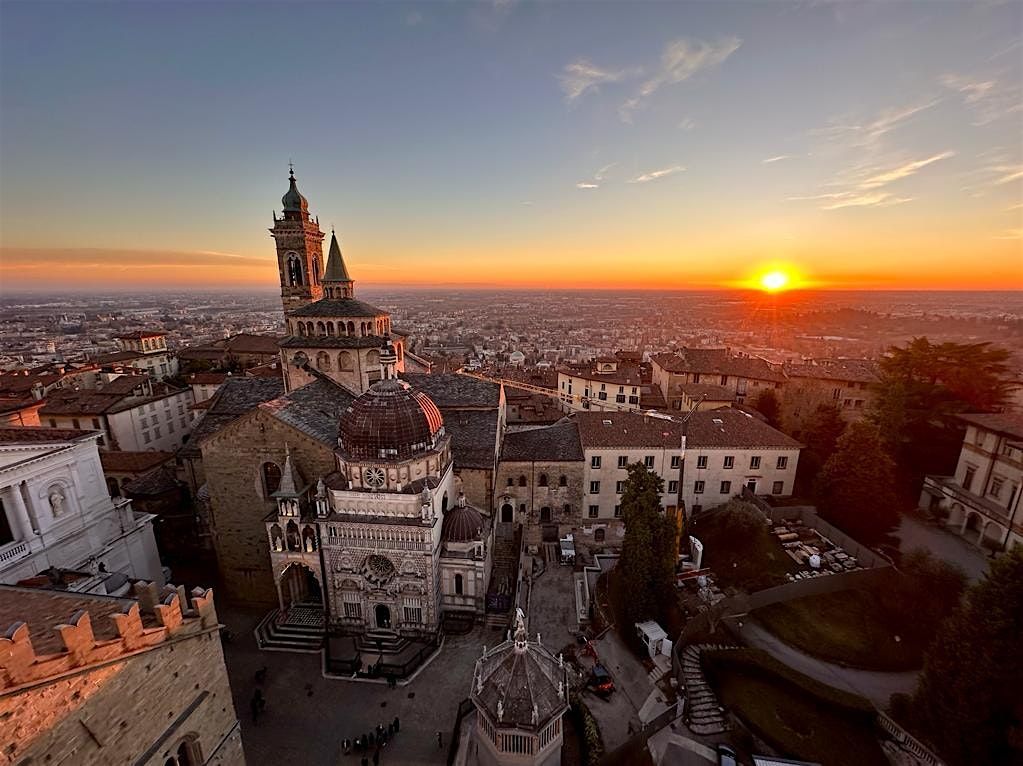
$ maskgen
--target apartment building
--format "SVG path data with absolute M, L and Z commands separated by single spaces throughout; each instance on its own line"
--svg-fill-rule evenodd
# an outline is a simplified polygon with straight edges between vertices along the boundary
M 691 399 L 691 392 L 684 391 L 683 387 L 691 384 L 712 385 L 732 391 L 735 402 L 742 404 L 753 399 L 763 389 L 780 387 L 785 380 L 784 374 L 770 365 L 765 359 L 734 353 L 729 348 L 695 349 L 682 347 L 673 352 L 656 354 L 651 357 L 653 384 L 661 393 L 669 409 L 683 410 L 687 396 Z M 720 397 L 722 392 L 716 391 L 711 395 Z

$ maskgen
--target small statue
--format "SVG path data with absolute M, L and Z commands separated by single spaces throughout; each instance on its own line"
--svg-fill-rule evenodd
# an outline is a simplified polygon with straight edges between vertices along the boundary
M 54 488 L 49 495 L 49 502 L 51 506 L 51 510 L 54 517 L 58 517 L 62 515 L 65 498 L 62 492 L 58 488 Z

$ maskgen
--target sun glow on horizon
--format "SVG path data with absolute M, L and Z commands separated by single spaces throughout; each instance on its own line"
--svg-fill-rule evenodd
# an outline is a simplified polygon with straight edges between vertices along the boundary
M 777 292 L 791 287 L 791 279 L 790 275 L 783 271 L 777 270 L 772 270 L 761 275 L 759 279 L 759 285 L 761 289 L 770 292 Z

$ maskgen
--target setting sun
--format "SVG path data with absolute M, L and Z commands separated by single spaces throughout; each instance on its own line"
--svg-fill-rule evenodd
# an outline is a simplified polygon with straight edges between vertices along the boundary
M 776 292 L 784 289 L 790 286 L 790 276 L 781 271 L 772 271 L 764 274 L 760 278 L 760 288 L 769 292 Z

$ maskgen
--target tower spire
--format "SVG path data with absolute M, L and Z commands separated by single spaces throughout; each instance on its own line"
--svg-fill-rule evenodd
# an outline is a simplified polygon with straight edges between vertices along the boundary
M 350 298 L 354 296 L 354 283 L 347 270 L 335 232 L 332 227 L 332 234 L 328 252 L 328 256 L 323 277 L 323 284 L 326 297 L 335 299 Z

